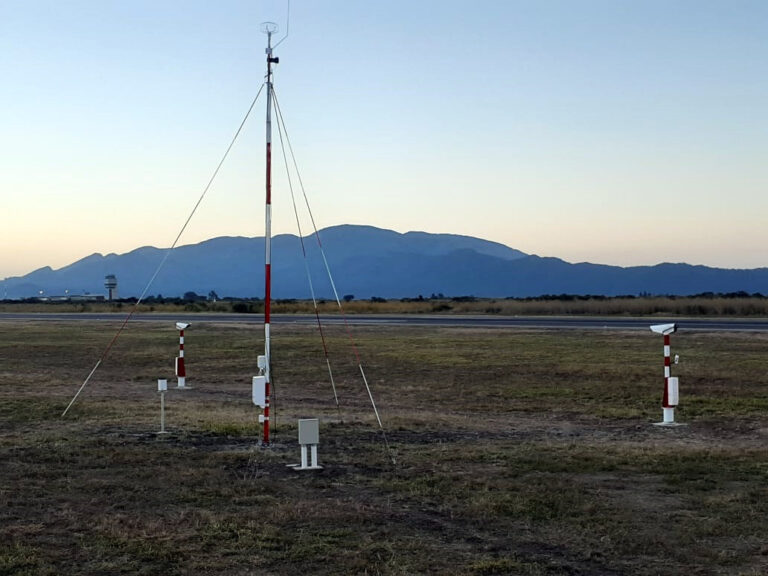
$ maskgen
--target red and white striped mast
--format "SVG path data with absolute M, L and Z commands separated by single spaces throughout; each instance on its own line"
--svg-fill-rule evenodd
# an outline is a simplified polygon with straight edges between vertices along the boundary
M 175 372 L 178 380 L 177 383 L 177 388 L 182 389 L 186 388 L 186 378 L 184 348 L 184 330 L 191 324 L 182 322 L 176 322 L 175 326 L 179 331 L 179 354 L 176 359 Z
M 266 85 L 267 89 L 266 103 L 266 196 L 265 219 L 265 289 L 264 304 L 265 364 L 264 371 L 265 381 L 262 445 L 270 445 L 269 430 L 271 367 L 270 340 L 271 290 L 271 189 L 272 185 L 271 178 L 272 112 L 273 83 L 272 76 L 272 64 L 279 64 L 279 58 L 273 57 L 272 36 L 277 30 L 277 24 L 265 21 L 262 25 L 262 31 L 267 34 L 268 44 L 266 49 L 267 65 Z
M 653 332 L 663 335 L 664 367 L 664 388 L 662 399 L 663 421 L 657 425 L 676 426 L 674 418 L 674 410 L 679 401 L 679 386 L 678 377 L 671 377 L 671 366 L 672 362 L 671 355 L 670 335 L 678 330 L 677 324 L 673 323 L 654 325 L 650 327 Z M 675 360 L 675 364 L 677 364 L 678 358 L 676 355 Z

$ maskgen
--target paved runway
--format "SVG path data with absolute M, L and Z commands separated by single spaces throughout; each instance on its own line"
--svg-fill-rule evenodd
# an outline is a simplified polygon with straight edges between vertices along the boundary
M 344 317 L 350 325 L 417 326 L 491 328 L 603 329 L 646 330 L 651 324 L 677 322 L 680 330 L 719 331 L 768 331 L 768 319 L 733 319 L 729 318 L 703 319 L 698 318 L 677 320 L 663 317 L 652 318 L 524 316 L 400 315 L 364 315 L 350 314 L 343 317 L 339 315 L 320 315 L 324 324 L 344 323 Z M 150 314 L 137 314 L 132 317 L 131 322 L 171 322 L 182 321 L 191 323 L 210 322 L 238 322 L 259 324 L 263 322 L 263 316 L 259 314 L 237 314 L 154 313 Z M 0 313 L 0 322 L 11 321 L 104 321 L 121 322 L 125 319 L 125 314 L 95 313 Z M 315 315 L 272 315 L 272 324 L 313 324 L 317 321 Z

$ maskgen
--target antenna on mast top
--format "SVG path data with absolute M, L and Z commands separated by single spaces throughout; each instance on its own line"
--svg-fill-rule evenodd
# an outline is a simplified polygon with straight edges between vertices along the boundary
M 272 35 L 279 31 L 279 27 L 277 23 L 270 21 L 266 21 L 261 24 L 260 28 L 262 32 L 268 35 L 270 44 Z M 290 12 L 290 0 L 287 0 L 286 16 L 285 23 L 285 35 L 271 48 L 275 48 L 287 38 L 289 34 Z
M 267 47 L 265 51 L 267 55 L 270 62 L 278 63 L 277 59 L 272 60 L 272 51 L 274 47 L 272 45 L 272 36 L 277 32 L 279 28 L 277 24 L 273 22 L 263 22 L 260 27 L 263 33 L 267 34 L 268 38 Z
M 276 32 L 277 32 L 279 28 L 277 24 L 273 22 L 267 21 L 261 23 L 260 28 L 262 32 L 271 35 Z

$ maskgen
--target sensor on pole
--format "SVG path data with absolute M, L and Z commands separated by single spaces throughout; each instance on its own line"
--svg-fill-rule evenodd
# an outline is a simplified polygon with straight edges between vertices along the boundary
M 655 424 L 662 426 L 675 426 L 680 424 L 675 422 L 674 415 L 674 410 L 679 402 L 679 378 L 671 376 L 671 356 L 670 335 L 676 332 L 678 327 L 676 323 L 668 323 L 666 324 L 651 325 L 650 329 L 655 333 L 663 335 L 664 339 L 664 389 L 662 399 L 663 421 Z M 675 364 L 679 363 L 679 355 L 675 355 Z

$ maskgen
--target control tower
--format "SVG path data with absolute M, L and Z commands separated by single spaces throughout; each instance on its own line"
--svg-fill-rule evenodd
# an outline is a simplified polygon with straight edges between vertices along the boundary
M 105 276 L 105 287 L 108 292 L 108 300 L 113 302 L 113 299 L 117 298 L 117 285 L 118 285 L 116 277 L 113 273 L 109 275 Z

